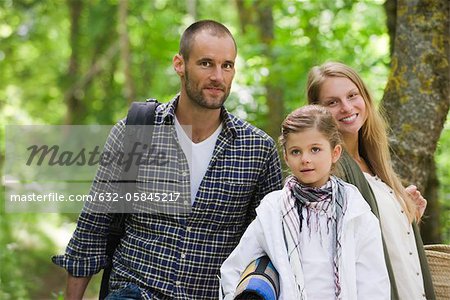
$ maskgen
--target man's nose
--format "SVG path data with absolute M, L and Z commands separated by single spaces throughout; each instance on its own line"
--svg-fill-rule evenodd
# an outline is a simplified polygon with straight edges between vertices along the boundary
M 224 77 L 223 75 L 223 71 L 221 67 L 219 66 L 217 66 L 217 67 L 213 69 L 211 74 L 210 77 L 211 80 L 214 81 L 222 82 Z

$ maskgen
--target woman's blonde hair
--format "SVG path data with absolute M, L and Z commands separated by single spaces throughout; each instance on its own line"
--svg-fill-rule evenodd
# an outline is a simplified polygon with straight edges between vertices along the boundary
M 404 188 L 399 177 L 393 169 L 389 148 L 387 132 L 388 125 L 381 112 L 377 110 L 370 94 L 366 86 L 359 75 L 353 69 L 346 65 L 338 62 L 328 62 L 320 66 L 313 67 L 308 74 L 307 91 L 307 96 L 309 104 L 320 104 L 319 96 L 322 85 L 326 78 L 333 77 L 347 78 L 356 85 L 365 103 L 367 114 L 367 118 L 358 134 L 359 144 L 359 153 L 367 163 L 370 169 L 383 181 L 394 190 L 397 199 L 402 206 L 410 222 L 420 219 L 419 212 L 415 204 Z

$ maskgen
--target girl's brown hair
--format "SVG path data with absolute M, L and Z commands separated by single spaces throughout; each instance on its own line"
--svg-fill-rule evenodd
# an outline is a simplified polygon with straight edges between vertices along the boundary
M 291 133 L 301 132 L 309 129 L 316 129 L 325 136 L 325 138 L 329 141 L 332 148 L 338 145 L 342 144 L 341 134 L 339 133 L 337 124 L 330 112 L 322 106 L 316 105 L 308 105 L 297 109 L 292 112 L 286 117 L 281 126 L 281 134 L 279 138 L 279 142 L 284 152 L 287 136 Z
M 420 219 L 418 210 L 412 199 L 406 192 L 399 177 L 392 168 L 392 163 L 389 148 L 387 133 L 387 124 L 381 112 L 376 109 L 375 104 L 366 86 L 359 75 L 353 69 L 346 65 L 338 62 L 329 62 L 319 66 L 313 67 L 308 74 L 307 91 L 307 96 L 309 104 L 320 104 L 319 94 L 324 80 L 331 77 L 337 77 L 346 78 L 353 82 L 357 87 L 365 103 L 367 114 L 367 118 L 358 134 L 359 146 L 359 153 L 368 164 L 370 169 L 390 187 L 393 189 L 397 199 L 401 204 L 405 211 L 410 222 L 416 220 Z

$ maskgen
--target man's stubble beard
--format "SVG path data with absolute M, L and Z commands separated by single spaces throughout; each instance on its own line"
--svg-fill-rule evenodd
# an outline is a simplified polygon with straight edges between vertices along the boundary
M 221 108 L 228 97 L 229 95 L 229 90 L 224 92 L 225 93 L 220 100 L 219 103 L 214 102 L 212 103 L 208 103 L 208 102 L 202 94 L 202 90 L 197 90 L 197 91 L 192 87 L 191 82 L 189 78 L 189 73 L 186 69 L 185 74 L 185 88 L 187 96 L 194 102 L 198 105 L 204 108 L 211 109 L 217 109 Z

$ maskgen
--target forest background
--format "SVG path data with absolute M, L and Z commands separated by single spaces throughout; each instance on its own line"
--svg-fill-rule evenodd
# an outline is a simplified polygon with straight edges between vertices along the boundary
M 395 167 L 407 183 L 417 184 L 429 202 L 421 228 L 424 243 L 450 243 L 450 125 L 447 119 L 450 103 L 450 53 L 449 49 L 450 7 L 448 0 L 370 0 L 362 1 L 344 0 L 278 1 L 258 0 L 179 0 L 1 0 L 0 5 L 0 137 L 4 142 L 6 125 L 112 124 L 125 116 L 129 103 L 154 97 L 163 102 L 169 101 L 179 90 L 179 80 L 171 65 L 172 56 L 178 51 L 179 36 L 193 20 L 208 18 L 225 23 L 235 36 L 238 46 L 237 73 L 226 107 L 235 114 L 264 129 L 275 138 L 279 135 L 279 125 L 286 114 L 305 103 L 306 74 L 311 67 L 329 60 L 344 62 L 358 71 L 368 85 L 380 109 L 384 109 L 391 128 L 390 135 Z M 52 265 L 50 258 L 53 254 L 62 253 L 75 226 L 77 214 L 59 213 L 6 213 L 3 204 L 5 197 L 1 192 L 0 239 L 0 299 L 62 299 L 65 277 L 64 271 Z M 0 167 L 5 164 L 5 143 L 1 142 Z M 88 292 L 95 300 L 98 278 Z

